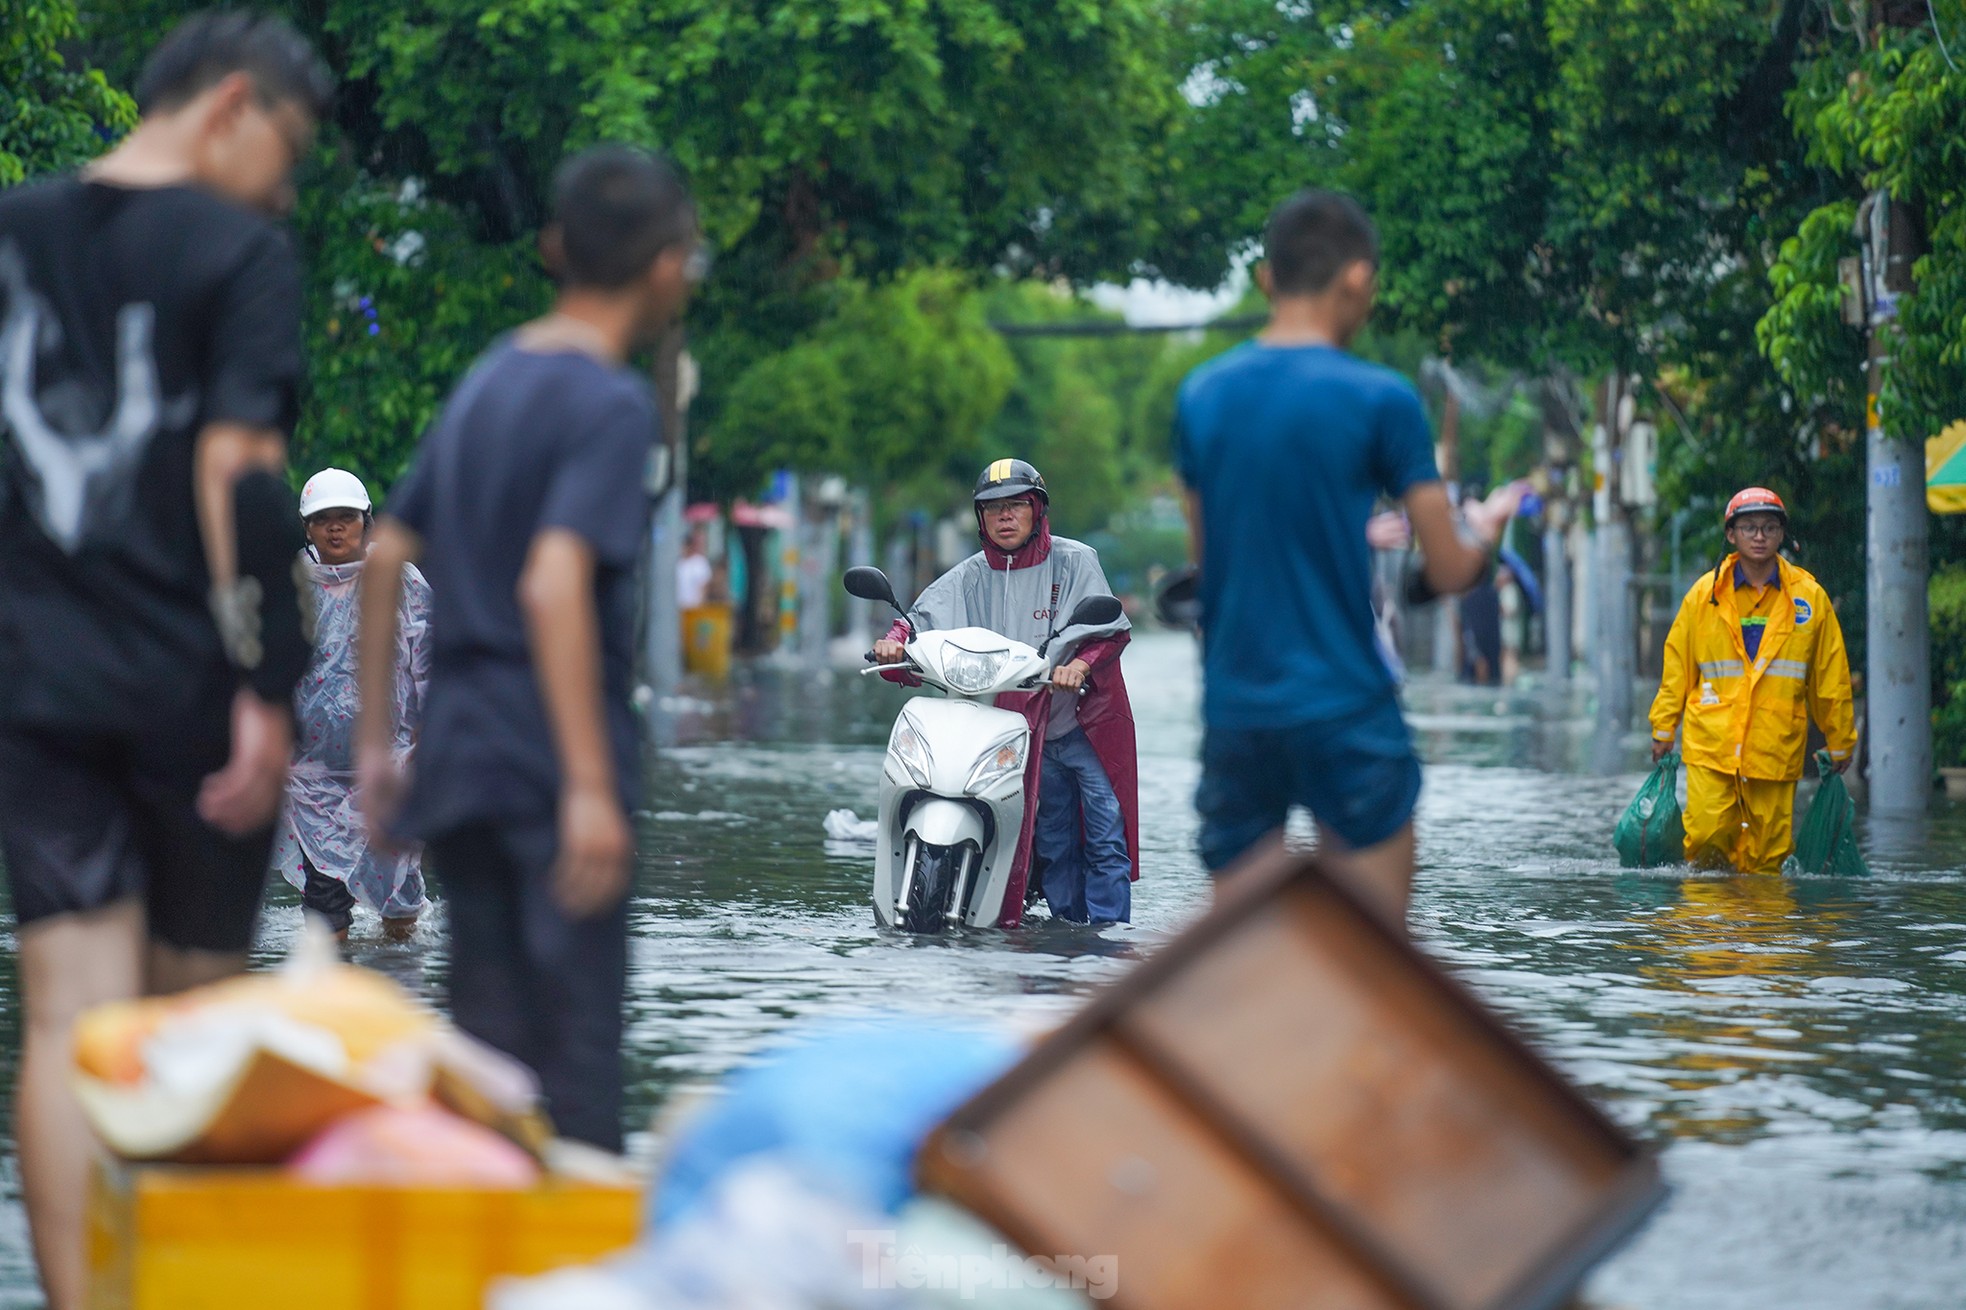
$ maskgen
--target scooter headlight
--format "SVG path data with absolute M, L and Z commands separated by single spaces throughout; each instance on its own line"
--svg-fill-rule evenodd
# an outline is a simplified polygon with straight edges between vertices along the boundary
M 919 787 L 929 788 L 933 765 L 932 758 L 926 742 L 911 722 L 904 716 L 897 721 L 889 743 L 889 753 L 902 763 Z
M 975 762 L 966 785 L 966 792 L 971 795 L 980 795 L 1013 772 L 1021 773 L 1025 765 L 1027 735 L 1021 732 L 1004 738 L 986 749 Z
M 1010 652 L 1005 649 L 979 652 L 949 645 L 944 651 L 942 669 L 944 681 L 955 690 L 968 694 L 980 693 L 996 683 L 1010 658 Z

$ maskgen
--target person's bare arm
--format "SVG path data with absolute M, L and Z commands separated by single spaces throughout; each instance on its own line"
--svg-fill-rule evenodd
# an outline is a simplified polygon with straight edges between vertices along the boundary
M 237 836 L 262 829 L 278 815 L 293 746 L 291 711 L 286 705 L 273 705 L 243 685 L 235 694 L 231 712 L 231 747 L 227 764 L 203 780 L 196 804 L 206 823 Z M 228 422 L 208 424 L 200 431 L 194 451 L 194 504 L 213 594 L 228 595 L 239 578 L 234 491 L 241 476 L 260 470 L 279 475 L 285 464 L 285 439 L 277 430 Z
M 564 528 L 548 528 L 534 538 L 518 588 L 518 598 L 562 776 L 559 821 L 559 847 L 553 874 L 555 895 L 566 912 L 583 917 L 606 909 L 626 893 L 632 837 L 615 791 L 616 779 L 608 744 L 603 705 L 599 623 L 594 595 L 595 553 L 584 537 Z
M 1481 512 L 1469 515 L 1468 526 L 1477 540 L 1465 540 L 1457 527 L 1444 483 L 1430 480 L 1411 487 L 1402 500 L 1422 553 L 1426 585 L 1437 595 L 1456 594 L 1474 585 L 1481 577 L 1493 547 L 1521 495 L 1519 489 L 1507 487 L 1499 490 L 1481 507 Z
M 385 830 L 400 804 L 404 781 L 394 752 L 398 624 L 405 568 L 421 556 L 421 539 L 401 521 L 385 516 L 376 525 L 364 567 L 357 635 L 358 713 L 356 744 L 359 800 L 373 840 L 386 844 Z
M 194 456 L 194 479 L 197 516 L 208 569 L 213 587 L 227 587 L 238 579 L 238 562 L 233 490 L 241 475 L 260 468 L 277 474 L 285 470 L 286 440 L 277 430 L 230 423 L 212 423 L 200 430 Z

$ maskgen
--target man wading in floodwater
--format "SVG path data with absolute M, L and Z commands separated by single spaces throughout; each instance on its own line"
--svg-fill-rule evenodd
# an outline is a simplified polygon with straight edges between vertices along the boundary
M 1177 403 L 1177 464 L 1186 487 L 1192 558 L 1199 570 L 1205 682 L 1202 778 L 1198 794 L 1202 859 L 1212 873 L 1226 871 L 1261 841 L 1279 838 L 1290 807 L 1301 804 L 1317 818 L 1319 857 L 1398 923 L 1404 922 L 1415 858 L 1412 812 L 1420 789 L 1420 767 L 1397 700 L 1394 676 L 1375 646 L 1367 522 L 1378 494 L 1401 500 L 1424 556 L 1424 581 L 1437 594 L 1476 584 L 1489 567 L 1488 553 L 1521 495 L 1506 487 L 1467 515 L 1482 544 L 1461 541 L 1436 465 L 1421 399 L 1408 381 L 1345 350 L 1370 316 L 1376 285 L 1378 240 L 1366 213 L 1347 196 L 1309 189 L 1281 203 L 1269 219 L 1258 282 L 1271 302 L 1271 321 L 1257 339 L 1199 367 L 1185 379 Z
M 1810 717 L 1822 728 L 1837 773 L 1848 769 L 1856 743 L 1849 669 L 1842 631 L 1827 594 L 1810 573 L 1780 557 L 1787 521 L 1785 505 L 1771 490 L 1753 486 L 1738 493 L 1725 508 L 1725 535 L 1734 550 L 1687 592 L 1667 638 L 1660 688 L 1650 713 L 1655 761 L 1668 752 L 1683 723 L 1683 758 L 1686 765 L 1685 856 L 1689 863 L 1730 867 L 1742 872 L 1778 872 L 1793 848 L 1792 812 L 1797 780 L 1801 777 Z
M 281 875 L 302 894 L 303 908 L 319 916 L 344 940 L 357 902 L 379 915 L 388 940 L 408 941 L 425 906 L 421 848 L 382 849 L 371 843 L 355 801 L 354 732 L 359 702 L 356 669 L 358 611 L 372 523 L 372 500 L 359 477 L 332 467 L 318 473 L 303 486 L 300 508 L 309 542 L 304 561 L 317 600 L 316 654 L 295 695 L 298 741 L 274 863 Z M 429 670 L 428 617 L 431 591 L 420 573 L 410 565 L 404 571 L 393 689 L 396 752 L 406 762 L 415 743 Z
M 1033 877 L 1054 918 L 1092 923 L 1129 922 L 1131 881 L 1138 877 L 1137 761 L 1132 714 L 1118 664 L 1130 624 L 1123 616 L 1105 629 L 1070 629 L 1060 640 L 1079 643 L 1071 658 L 1055 669 L 1050 693 L 1005 693 L 997 703 L 1025 715 L 1040 746 L 1026 770 L 1027 795 L 1035 781 L 1037 805 L 1028 808 L 1001 923 L 1017 922 Z M 1085 597 L 1111 594 L 1095 551 L 1078 541 L 1051 535 L 1048 515 L 1049 495 L 1039 471 L 1022 460 L 1002 459 L 986 467 L 972 497 L 982 548 L 924 590 L 909 615 L 919 631 L 977 625 L 1037 648 Z M 906 625 L 898 623 L 873 649 L 877 662 L 894 665 L 905 659 Z
M 624 362 L 673 323 L 705 268 L 694 204 L 667 162 L 627 147 L 594 147 L 561 166 L 541 251 L 559 286 L 553 311 L 493 344 L 448 399 L 378 523 L 364 587 L 360 642 L 361 714 L 357 748 L 364 807 L 377 828 L 393 819 L 402 781 L 389 693 L 402 576 L 419 559 L 432 587 L 432 667 L 423 728 L 399 825 L 404 836 L 423 840 L 445 897 L 451 941 L 450 1004 L 459 1027 L 526 1063 L 539 1074 L 552 1120 L 563 1136 L 620 1152 L 623 1087 L 620 1046 L 627 957 L 627 898 L 635 844 L 629 817 L 641 802 L 641 743 L 631 696 L 635 606 L 634 570 L 652 513 L 649 473 L 658 436 L 657 408 L 644 377 Z
M 251 945 L 292 743 L 290 696 L 309 656 L 293 570 L 302 541 L 292 495 L 282 475 L 300 371 L 301 279 L 286 236 L 271 219 L 291 205 L 290 176 L 329 105 L 332 81 L 305 41 L 283 22 L 235 12 L 188 18 L 152 54 L 135 88 L 143 119 L 124 141 L 84 172 L 0 195 L 0 424 L 8 448 L 0 488 L 0 832 L 19 930 L 24 1045 L 15 1100 L 23 1192 L 43 1284 L 53 1310 L 82 1304 L 86 1181 L 96 1145 L 70 1089 L 73 1020 L 97 1003 L 180 989 L 243 969 Z

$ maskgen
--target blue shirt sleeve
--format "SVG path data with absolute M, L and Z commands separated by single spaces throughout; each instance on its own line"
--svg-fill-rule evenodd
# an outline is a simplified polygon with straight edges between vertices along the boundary
M 1190 395 L 1192 379 L 1191 374 L 1177 392 L 1172 423 L 1172 438 L 1175 469 L 1183 484 L 1192 489 L 1198 488 L 1199 467 L 1193 448 L 1187 416 L 1191 401 Z
M 1380 406 L 1374 433 L 1373 470 L 1384 493 L 1395 500 L 1402 497 L 1415 485 L 1440 479 L 1434 454 L 1432 433 L 1419 395 L 1410 384 L 1401 379 L 1389 388 Z
M 587 423 L 569 429 L 555 458 L 538 525 L 540 531 L 557 528 L 573 531 L 590 545 L 601 565 L 625 568 L 635 565 L 649 517 L 648 462 L 656 440 L 658 420 L 648 397 L 623 393 L 603 404 Z

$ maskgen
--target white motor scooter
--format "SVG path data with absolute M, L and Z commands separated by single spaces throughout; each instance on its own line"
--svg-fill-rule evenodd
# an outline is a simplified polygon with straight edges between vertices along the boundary
M 864 669 L 872 675 L 891 669 L 912 673 L 947 699 L 910 699 L 897 719 L 888 743 L 880 789 L 873 899 L 878 923 L 912 932 L 938 933 L 949 923 L 989 928 L 1000 919 L 1028 803 L 1023 783 L 1031 735 L 1023 715 L 993 705 L 996 694 L 1046 687 L 1057 658 L 1046 655 L 1059 630 L 1115 623 L 1121 615 L 1120 601 L 1110 595 L 1083 599 L 1063 625 L 1037 649 L 981 627 L 909 633 L 906 663 Z M 854 597 L 883 602 L 907 619 L 882 571 L 858 566 L 844 574 L 845 589 Z

